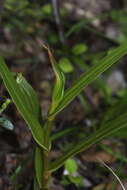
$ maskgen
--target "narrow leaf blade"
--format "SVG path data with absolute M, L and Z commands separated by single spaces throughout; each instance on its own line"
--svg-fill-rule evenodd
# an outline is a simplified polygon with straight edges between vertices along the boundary
M 120 129 L 127 127 L 127 113 L 124 113 L 124 114 L 120 116 L 116 119 L 110 122 L 108 122 L 101 128 L 96 131 L 92 136 L 87 139 L 83 140 L 76 145 L 73 145 L 65 154 L 60 157 L 55 161 L 51 163 L 49 170 L 52 172 L 56 170 L 62 166 L 68 158 L 69 158 L 81 152 L 86 150 L 103 139 L 111 135 Z
M 35 168 L 36 178 L 40 188 L 42 188 L 42 184 L 43 172 L 44 167 L 43 164 L 43 157 L 42 152 L 40 148 L 36 147 L 35 156 Z
M 51 115 L 52 111 L 53 113 L 54 111 L 63 97 L 64 93 L 65 78 L 64 74 L 57 63 L 49 48 L 44 46 L 47 49 L 50 61 L 52 65 L 54 73 L 55 73 L 56 79 L 53 91 L 52 100 L 52 101 L 51 107 L 49 112 Z

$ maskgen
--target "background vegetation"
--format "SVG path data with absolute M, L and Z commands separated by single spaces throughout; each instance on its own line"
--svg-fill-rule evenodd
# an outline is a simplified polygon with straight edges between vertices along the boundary
M 45 43 L 52 48 L 55 57 L 66 77 L 66 87 L 70 87 L 74 80 L 81 74 L 89 69 L 107 54 L 108 49 L 116 47 L 127 40 L 127 2 L 123 0 L 114 1 L 116 0 L 95 0 L 91 1 L 85 0 L 52 1 L 26 0 L 6 0 L 1 2 L 0 9 L 1 20 L 0 25 L 0 53 L 5 59 L 12 72 L 21 72 L 32 85 L 38 94 L 43 115 L 45 117 L 51 101 L 51 97 L 53 86 L 54 74 L 46 52 L 42 45 Z M 76 145 L 80 139 L 85 139 L 89 134 L 94 133 L 101 125 L 107 121 L 111 121 L 126 112 L 127 103 L 126 98 L 127 93 L 126 72 L 127 71 L 126 56 L 120 62 L 98 78 L 93 84 L 89 86 L 75 99 L 71 105 L 58 115 L 53 130 L 53 137 L 55 141 L 51 154 L 52 160 L 60 156 L 60 148 L 64 153 L 74 141 Z M 101 159 L 111 167 L 121 179 L 126 188 L 126 167 L 127 157 L 126 146 L 127 144 L 126 139 L 127 135 L 126 128 L 109 137 L 87 151 L 67 160 L 64 166 L 59 169 L 53 176 L 52 188 L 57 190 L 66 189 L 73 190 L 77 189 L 96 190 L 102 189 L 111 190 L 118 190 L 121 188 L 110 171 L 100 164 L 97 158 Z M 30 190 L 33 184 L 34 168 L 34 163 L 33 158 L 35 144 L 29 130 L 12 103 L 8 94 L 0 79 L 0 145 L 1 149 L 0 154 L 0 189 L 5 190 Z

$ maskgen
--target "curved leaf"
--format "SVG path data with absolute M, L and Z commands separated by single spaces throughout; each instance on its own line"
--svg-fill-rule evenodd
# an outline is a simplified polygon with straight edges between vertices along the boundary
M 51 114 L 56 108 L 61 100 L 62 100 L 64 93 L 65 78 L 64 74 L 57 63 L 51 52 L 49 48 L 44 46 L 47 49 L 48 53 L 53 69 L 54 72 L 56 77 L 56 81 L 54 85 L 53 93 L 52 98 L 52 102 L 51 107 L 49 113 Z
M 44 144 L 44 132 L 38 120 L 35 115 L 31 112 L 29 111 L 28 107 L 25 103 L 24 101 L 25 101 L 27 95 L 24 93 L 23 93 L 21 89 L 15 80 L 12 74 L 9 70 L 4 61 L 2 57 L 0 57 L 0 76 L 1 76 L 8 91 L 11 97 L 17 108 L 28 125 L 31 130 L 33 137 L 38 144 L 43 148 L 47 150 L 47 149 Z

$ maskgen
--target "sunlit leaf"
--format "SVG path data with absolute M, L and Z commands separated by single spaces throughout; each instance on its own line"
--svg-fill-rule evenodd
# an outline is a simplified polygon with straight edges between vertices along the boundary
M 69 174 L 73 174 L 77 172 L 78 167 L 76 161 L 73 159 L 68 159 L 65 163 L 65 169 L 67 170 Z

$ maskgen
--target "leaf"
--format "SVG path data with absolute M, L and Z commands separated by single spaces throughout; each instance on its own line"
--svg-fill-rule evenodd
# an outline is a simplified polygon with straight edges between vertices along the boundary
M 99 129 L 92 135 L 87 139 L 83 139 L 82 141 L 77 144 L 75 144 L 70 148 L 69 148 L 67 152 L 63 153 L 65 154 L 63 155 L 53 162 L 51 164 L 49 170 L 52 172 L 56 170 L 62 166 L 68 158 L 69 158 L 81 152 L 86 150 L 103 139 L 111 135 L 120 129 L 127 127 L 127 113 L 124 113 L 124 114 L 118 117 L 112 121 L 111 122 L 107 122 L 104 126 Z
M 25 93 L 23 93 L 21 89 L 15 80 L 12 74 L 9 70 L 4 61 L 2 57 L 0 57 L 0 76 L 1 76 L 8 91 L 11 97 L 17 108 L 28 125 L 31 130 L 33 137 L 37 143 L 38 144 L 43 148 L 47 150 L 47 149 L 44 144 L 44 132 L 38 120 L 35 115 L 31 112 L 29 111 L 28 107 L 24 102 L 27 96 Z
M 26 80 L 22 75 L 20 72 L 17 76 L 16 81 L 18 83 L 19 87 L 24 95 L 24 103 L 26 104 L 27 108 L 31 114 L 35 115 L 38 120 L 40 120 L 41 115 L 41 111 L 39 103 L 36 92 L 34 90 L 32 87 Z
M 73 159 L 68 159 L 65 163 L 65 169 L 70 173 L 68 174 L 73 174 L 77 172 L 78 167 L 76 161 Z
M 121 115 L 127 111 L 127 101 L 126 96 L 121 98 L 119 99 L 121 100 L 119 100 L 115 103 L 108 109 L 104 115 L 103 119 L 101 123 L 101 127 L 105 126 L 106 123 L 110 121 L 112 121 L 116 118 L 120 116 L 118 115 Z M 125 138 L 127 137 L 126 128 L 122 128 L 124 129 L 121 129 L 114 134 L 113 135 L 114 137 Z
M 40 190 L 36 177 L 34 177 L 34 179 L 33 190 Z
M 5 109 L 6 111 L 6 109 L 11 102 L 11 100 L 7 98 L 3 104 L 1 105 L 0 110 L 0 115 Z
M 101 123 L 101 127 L 103 127 L 107 122 L 112 121 L 116 118 L 118 117 L 127 111 L 127 101 L 125 96 L 124 98 L 122 98 L 116 102 L 108 109 L 104 115 Z
M 69 175 L 68 177 L 71 182 L 71 183 L 75 184 L 75 185 L 80 187 L 84 187 L 83 179 L 84 181 L 83 176 L 73 176 Z
M 64 57 L 60 59 L 59 62 L 59 66 L 61 70 L 65 73 L 70 73 L 74 71 L 74 68 L 69 59 L 65 57 Z
M 85 73 L 73 84 L 71 88 L 70 88 L 65 91 L 64 96 L 53 113 L 52 112 L 51 116 L 55 115 L 66 107 L 76 96 L 80 94 L 80 93 L 83 89 L 84 88 L 94 81 L 97 77 L 105 71 L 115 63 L 121 59 L 126 53 L 127 55 L 127 43 L 125 43 L 120 46 L 114 49 L 113 49 L 112 53 L 109 54 L 101 60 L 97 64 L 93 66 Z
M 79 129 L 76 127 L 70 127 L 68 128 L 63 130 L 56 133 L 51 136 L 51 141 L 53 141 L 62 137 L 65 135 L 69 134 L 69 133 L 73 134 L 72 133 L 77 131 Z
M 0 125 L 5 128 L 9 130 L 13 130 L 14 128 L 14 126 L 10 120 L 9 120 L 5 117 L 0 117 Z
M 80 55 L 86 52 L 88 48 L 85 44 L 79 43 L 81 44 L 76 44 L 72 49 L 72 53 L 76 55 Z
M 44 165 L 43 167 L 43 157 L 42 152 L 40 148 L 36 147 L 35 156 L 35 166 L 36 178 L 40 188 L 42 188 L 42 184 L 43 174 Z
M 63 97 L 64 93 L 65 77 L 63 73 L 58 65 L 51 52 L 50 49 L 45 46 L 43 46 L 47 49 L 50 60 L 54 71 L 56 77 L 56 81 L 54 85 L 53 93 L 52 98 L 52 103 L 49 113 L 51 114 L 56 108 Z
M 42 7 L 42 12 L 47 15 L 51 15 L 52 13 L 52 8 L 51 4 L 47 4 Z

